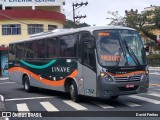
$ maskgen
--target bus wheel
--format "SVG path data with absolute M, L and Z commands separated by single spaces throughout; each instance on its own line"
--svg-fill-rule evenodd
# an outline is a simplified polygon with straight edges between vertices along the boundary
M 79 101 L 79 97 L 77 87 L 75 82 L 73 80 L 70 86 L 70 96 L 72 101 L 77 102 Z
M 24 85 L 23 83 L 24 87 L 24 90 L 27 92 L 31 92 L 31 88 L 28 76 L 26 76 L 28 75 L 24 76 L 23 80 L 24 78 Z

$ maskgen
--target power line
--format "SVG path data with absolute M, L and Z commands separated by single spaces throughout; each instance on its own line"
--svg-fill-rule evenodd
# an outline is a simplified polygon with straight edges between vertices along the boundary
M 75 23 L 76 19 L 86 18 L 88 16 L 84 15 L 83 17 L 83 15 L 77 16 L 75 14 L 75 10 L 76 10 L 81 7 L 83 6 L 87 6 L 88 4 L 88 2 L 83 3 L 85 2 L 77 3 L 79 2 L 75 3 L 72 4 L 73 8 L 73 18 L 74 26 L 75 28 Z

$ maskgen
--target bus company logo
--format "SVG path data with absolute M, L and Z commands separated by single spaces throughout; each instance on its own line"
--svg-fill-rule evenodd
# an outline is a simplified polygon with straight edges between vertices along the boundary
M 70 67 L 52 67 L 52 72 L 65 72 L 70 73 Z
M 128 81 L 132 81 L 132 77 L 130 76 L 128 76 L 127 79 Z

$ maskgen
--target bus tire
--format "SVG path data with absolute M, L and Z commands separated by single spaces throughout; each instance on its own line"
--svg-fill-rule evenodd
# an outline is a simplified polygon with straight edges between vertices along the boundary
M 24 84 L 24 90 L 29 93 L 30 91 L 31 93 L 31 89 L 32 87 L 30 85 L 29 78 L 26 74 L 23 79 L 24 81 L 23 86 Z
M 71 100 L 75 102 L 79 102 L 79 97 L 76 83 L 73 81 L 72 82 L 70 86 L 70 94 Z

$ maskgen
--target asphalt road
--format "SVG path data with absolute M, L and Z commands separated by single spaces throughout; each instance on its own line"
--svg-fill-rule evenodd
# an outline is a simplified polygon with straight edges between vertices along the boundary
M 48 90 L 40 89 L 36 89 L 31 93 L 27 93 L 23 90 L 23 86 L 13 82 L 9 81 L 8 79 L 0 80 L 0 94 L 2 94 L 5 98 L 5 103 L 6 111 L 12 111 L 16 112 L 21 111 L 29 111 L 33 112 L 40 111 L 55 111 L 59 112 L 66 111 L 74 111 L 68 114 L 76 114 L 77 110 L 79 113 L 78 113 L 80 117 L 62 117 L 63 113 L 58 116 L 54 117 L 47 118 L 41 118 L 43 120 L 51 120 L 54 118 L 54 120 L 64 119 L 67 120 L 76 120 L 74 119 L 81 120 L 118 120 L 116 119 L 125 120 L 131 119 L 129 120 L 135 120 L 135 118 L 129 117 L 115 117 L 84 117 L 84 115 L 88 114 L 92 114 L 91 116 L 98 114 L 93 112 L 96 111 L 105 112 L 103 111 L 114 112 L 112 113 L 107 113 L 110 114 L 114 114 L 118 113 L 116 111 L 126 111 L 126 112 L 124 112 L 127 116 L 127 110 L 128 111 L 160 111 L 160 93 L 159 95 L 160 89 L 160 71 L 158 70 L 150 70 L 150 88 L 148 93 L 141 94 L 128 96 L 120 96 L 118 99 L 114 100 L 108 99 L 104 100 L 86 97 L 83 97 L 83 98 L 82 102 L 78 103 L 78 104 L 71 101 L 70 102 L 69 96 L 64 93 Z M 159 118 L 157 117 L 136 117 L 136 120 L 159 120 Z M 40 118 L 11 118 L 8 120 L 39 120 Z M 91 113 L 87 112 L 89 111 L 94 111 Z M 81 114 L 85 114 L 83 115 L 81 117 Z

